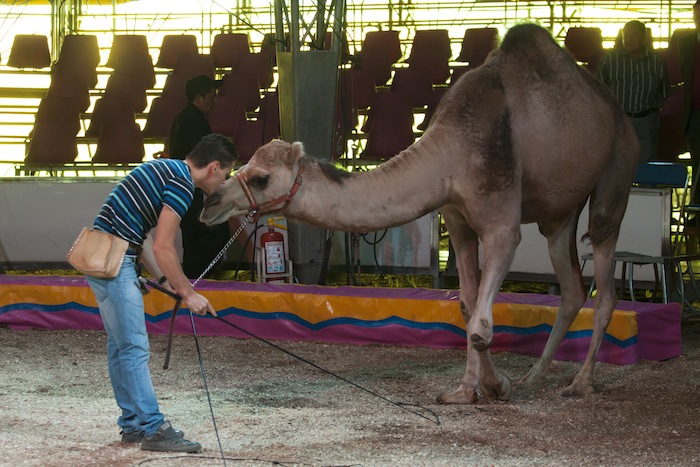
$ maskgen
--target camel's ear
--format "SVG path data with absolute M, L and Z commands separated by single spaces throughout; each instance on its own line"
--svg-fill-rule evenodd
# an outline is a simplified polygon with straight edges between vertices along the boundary
M 296 162 L 303 156 L 303 146 L 301 142 L 293 142 L 287 156 L 286 165 L 291 169 Z

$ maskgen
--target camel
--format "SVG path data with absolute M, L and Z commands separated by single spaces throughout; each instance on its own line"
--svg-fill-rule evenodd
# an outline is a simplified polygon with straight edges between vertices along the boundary
M 488 349 L 493 341 L 492 306 L 521 238 L 520 225 L 535 222 L 548 241 L 549 255 L 561 289 L 559 312 L 541 357 L 518 383 L 541 386 L 558 346 L 586 299 L 578 258 L 576 232 L 578 218 L 586 202 L 590 201 L 589 225 L 584 239 L 592 244 L 597 292 L 594 305 L 595 323 L 589 350 L 578 373 L 562 393 L 566 396 L 593 394 L 593 372 L 600 345 L 617 300 L 614 285 L 614 251 L 638 160 L 638 143 L 632 128 L 614 97 L 555 42 L 548 31 L 532 23 L 511 27 L 500 46 L 481 67 L 464 74 L 444 96 L 424 134 L 414 144 L 371 171 L 349 173 L 305 155 L 301 143 L 275 140 L 259 148 L 247 164 L 206 199 L 200 220 L 211 225 L 254 211 L 281 211 L 288 217 L 337 231 L 368 232 L 403 224 L 438 209 L 442 213 L 454 248 L 459 277 L 460 307 L 467 326 L 467 366 L 458 388 L 437 397 L 440 403 L 476 403 L 480 398 L 508 400 L 514 387 L 508 375 L 496 368 Z M 484 249 L 480 268 L 478 254 L 479 241 Z

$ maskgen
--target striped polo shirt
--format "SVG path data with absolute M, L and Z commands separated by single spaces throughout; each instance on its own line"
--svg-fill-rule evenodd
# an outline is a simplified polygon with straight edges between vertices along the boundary
M 181 219 L 189 207 L 194 195 L 194 186 L 189 167 L 184 161 L 172 159 L 159 159 L 146 162 L 134 169 L 122 180 L 117 184 L 104 203 L 94 223 L 95 228 L 114 234 L 136 245 L 142 245 L 149 230 L 156 226 L 161 211 L 164 205 L 169 206 Z
M 623 107 L 626 113 L 638 113 L 647 111 L 652 109 L 657 110 L 661 108 L 664 100 L 670 93 L 670 84 L 666 66 L 662 58 L 656 54 L 647 52 L 646 57 L 640 60 L 635 60 L 622 49 L 615 49 L 604 56 L 599 64 L 596 74 L 599 80 L 608 86 Z

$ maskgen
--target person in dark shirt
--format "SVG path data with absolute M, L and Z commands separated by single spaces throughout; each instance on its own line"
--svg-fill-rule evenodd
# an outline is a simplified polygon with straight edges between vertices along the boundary
M 187 107 L 174 119 L 169 135 L 168 154 L 170 158 L 185 159 L 199 141 L 205 136 L 213 132 L 206 118 L 214 106 L 217 89 L 222 83 L 205 75 L 198 75 L 186 82 Z M 183 245 L 183 271 L 188 278 L 197 280 L 231 237 L 228 222 L 210 227 L 199 222 L 199 215 L 203 207 L 205 194 L 197 188 L 192 204 L 182 220 L 181 226 Z M 225 256 L 207 273 L 206 278 L 217 277 L 223 268 Z
M 614 49 L 602 58 L 597 71 L 597 78 L 609 87 L 620 103 L 635 129 L 640 145 L 640 163 L 645 163 L 658 158 L 658 140 L 661 120 L 659 112 L 664 101 L 670 94 L 670 83 L 666 65 L 661 57 L 648 50 L 646 44 L 646 26 L 639 21 L 634 20 L 625 24 L 622 34 L 622 49 Z

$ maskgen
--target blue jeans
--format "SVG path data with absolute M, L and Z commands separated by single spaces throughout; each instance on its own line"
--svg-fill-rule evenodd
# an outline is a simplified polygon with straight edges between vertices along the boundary
M 164 416 L 160 411 L 151 380 L 148 364 L 150 355 L 148 337 L 145 324 L 143 296 L 136 284 L 138 279 L 135 268 L 135 256 L 125 255 L 118 277 L 112 279 L 86 278 L 97 300 L 101 317 L 107 334 L 107 349 L 109 373 L 116 401 L 122 412 L 117 422 L 124 433 L 138 433 L 147 436 L 153 435 L 163 422 Z

